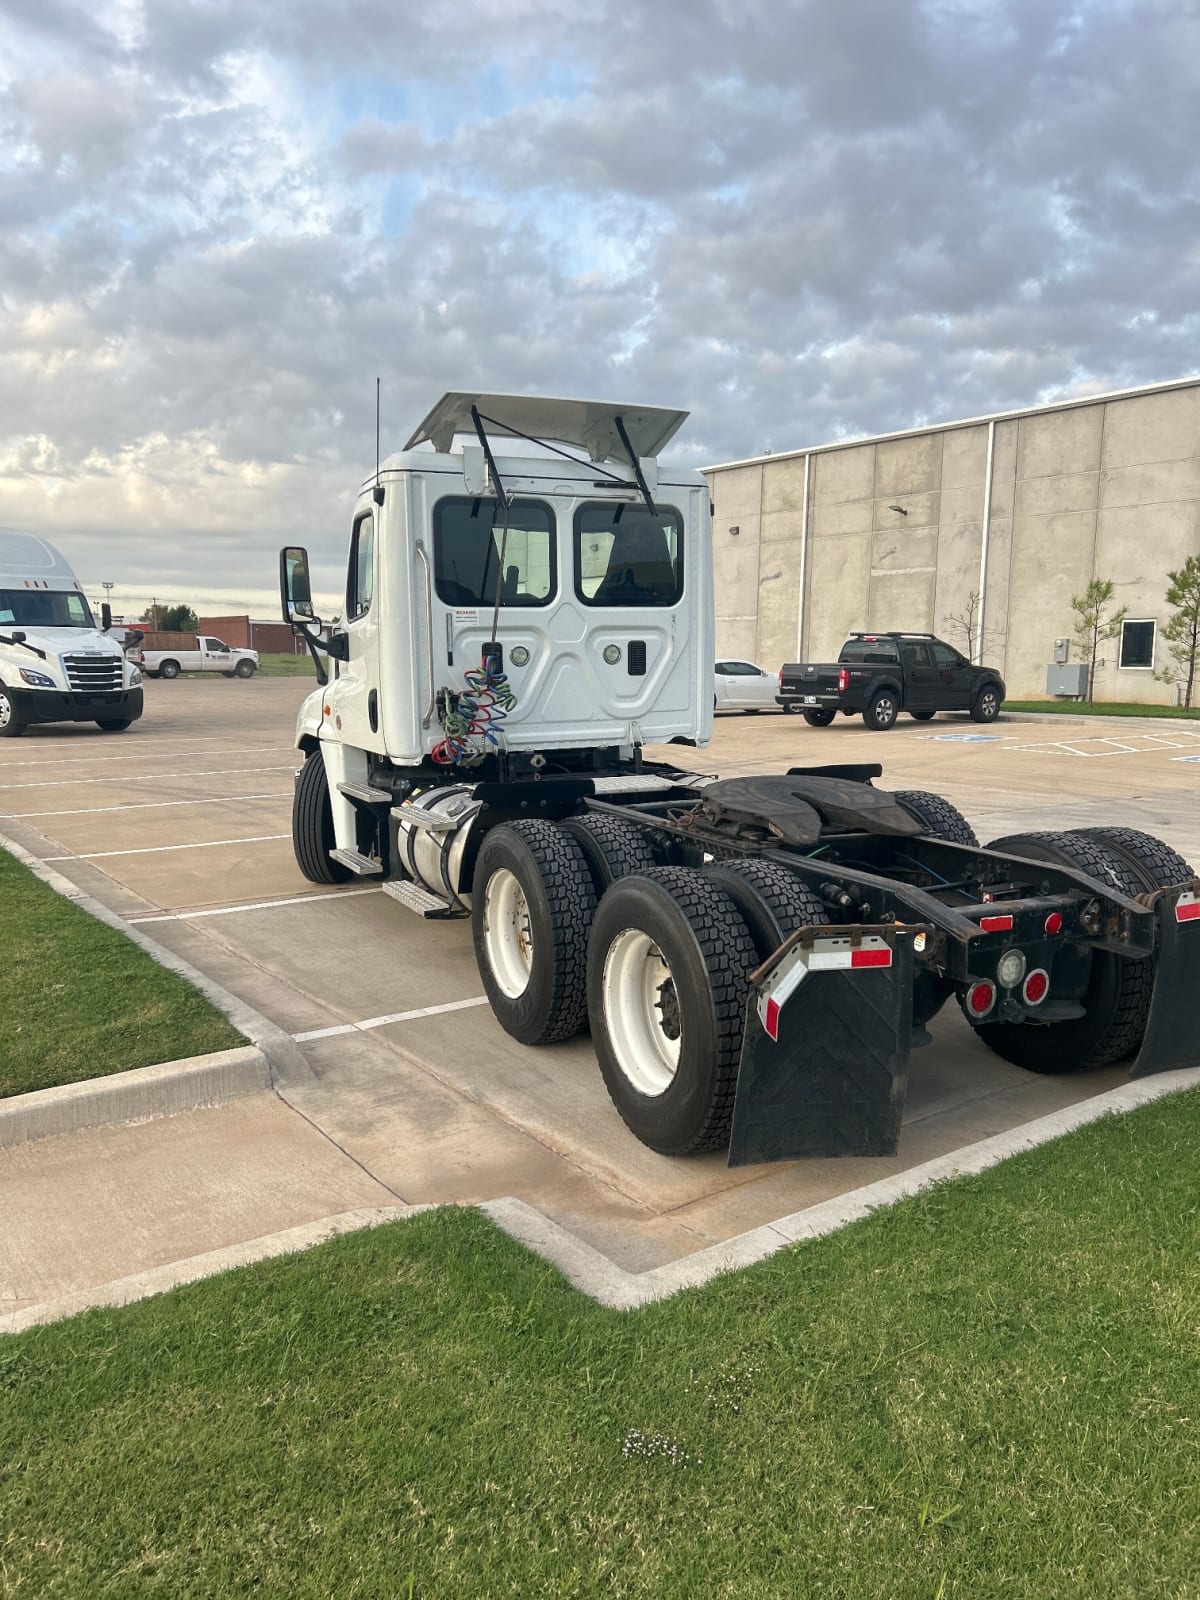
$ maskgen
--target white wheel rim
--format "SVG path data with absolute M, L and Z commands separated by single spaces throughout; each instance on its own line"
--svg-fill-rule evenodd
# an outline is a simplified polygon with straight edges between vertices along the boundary
M 490 878 L 485 891 L 484 912 L 484 941 L 490 969 L 498 985 L 507 998 L 517 999 L 526 991 L 532 971 L 534 947 L 528 902 L 515 873 L 500 867 Z
M 618 1067 L 635 1090 L 650 1099 L 663 1095 L 675 1081 L 679 1066 L 681 1035 L 677 1000 L 670 970 L 654 940 L 638 929 L 626 929 L 616 936 L 606 955 L 602 984 L 605 1022 Z
M 6 694 L 0 690 L 0 728 L 6 727 L 11 719 L 12 712 L 11 703 Z
M 890 721 L 894 715 L 894 705 L 889 698 L 883 697 L 877 702 L 876 713 L 879 720 Z

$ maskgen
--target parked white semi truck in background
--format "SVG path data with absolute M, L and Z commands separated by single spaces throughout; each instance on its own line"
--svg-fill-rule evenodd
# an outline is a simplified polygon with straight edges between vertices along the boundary
M 54 546 L 30 532 L 0 529 L 0 737 L 21 736 L 30 725 L 63 722 L 94 722 L 103 732 L 124 732 L 144 711 L 140 667 L 126 659 L 121 642 L 109 632 L 111 619 L 104 605 L 99 628 L 80 584 L 63 555 Z
M 952 998 L 991 1049 L 1029 1071 L 1071 1071 L 1131 1058 L 1135 1074 L 1196 1062 L 1200 1049 L 1188 988 L 1200 945 L 1200 883 L 1173 850 L 1133 828 L 1099 828 L 1009 836 L 981 849 L 966 818 L 935 794 L 877 790 L 878 764 L 793 768 L 783 775 L 719 779 L 644 756 L 645 744 L 706 745 L 713 717 L 714 612 L 709 493 L 700 474 L 657 465 L 687 413 L 648 407 L 459 393 L 446 395 L 361 490 L 353 513 L 343 620 L 323 639 L 303 548 L 280 552 L 283 615 L 310 644 L 321 685 L 300 711 L 292 840 L 301 871 L 317 884 L 374 876 L 401 903 L 425 918 L 471 917 L 479 973 L 498 1021 L 531 1046 L 590 1030 L 611 1100 L 634 1134 L 665 1155 L 728 1147 L 731 1164 L 813 1154 L 889 1154 L 897 1148 L 910 1047 L 928 1042 L 927 1022 Z

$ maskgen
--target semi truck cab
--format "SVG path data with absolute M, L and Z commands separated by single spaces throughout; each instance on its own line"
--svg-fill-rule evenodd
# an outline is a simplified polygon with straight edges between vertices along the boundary
M 126 659 L 120 643 L 111 633 L 106 605 L 99 628 L 79 582 L 60 550 L 32 533 L 0 529 L 0 737 L 18 737 L 35 723 L 94 722 L 104 732 L 122 732 L 143 714 L 143 694 L 140 668 Z

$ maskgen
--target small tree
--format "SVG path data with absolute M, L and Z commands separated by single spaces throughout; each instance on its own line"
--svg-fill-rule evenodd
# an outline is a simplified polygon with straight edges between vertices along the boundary
M 1180 571 L 1169 571 L 1170 584 L 1166 592 L 1166 599 L 1174 613 L 1163 629 L 1163 636 L 1168 642 L 1171 663 L 1154 674 L 1167 684 L 1183 684 L 1183 706 L 1191 708 L 1196 685 L 1197 669 L 1200 662 L 1200 555 L 1189 555 Z
M 173 606 L 160 608 L 162 620 L 159 625 L 164 631 L 191 633 L 199 633 L 199 620 L 195 611 L 185 603 Z
M 981 596 L 977 590 L 972 590 L 959 613 L 946 613 L 943 622 L 943 630 L 949 641 L 958 645 L 969 660 L 975 661 L 978 648 L 978 657 L 982 661 L 984 651 L 985 631 L 981 628 L 980 607 Z M 1003 643 L 1006 631 L 988 628 L 985 635 L 992 638 L 994 648 Z
M 1092 704 L 1094 697 L 1094 676 L 1096 659 L 1100 643 L 1115 638 L 1127 613 L 1127 606 L 1111 613 L 1108 609 L 1114 597 L 1115 585 L 1111 580 L 1093 579 L 1083 594 L 1071 597 L 1071 605 L 1077 617 L 1074 634 L 1083 662 L 1087 668 L 1087 703 Z

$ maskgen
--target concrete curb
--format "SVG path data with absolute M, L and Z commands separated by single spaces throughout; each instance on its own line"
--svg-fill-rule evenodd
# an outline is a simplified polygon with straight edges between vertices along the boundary
M 1183 1069 L 1130 1083 L 919 1166 L 800 1211 L 663 1266 L 638 1274 L 628 1272 L 524 1201 L 510 1197 L 480 1204 L 478 1208 L 506 1233 L 558 1269 L 574 1287 L 607 1308 L 629 1311 L 705 1284 L 713 1278 L 756 1263 L 795 1243 L 827 1235 L 935 1184 L 976 1173 L 1105 1117 L 1124 1114 L 1164 1097 L 1200 1087 L 1200 1069 Z M 0 1333 L 14 1333 L 98 1306 L 118 1306 L 255 1261 L 308 1248 L 337 1235 L 408 1217 L 438 1207 L 402 1205 L 356 1210 L 166 1265 L 0 1316 Z
M 421 1207 L 400 1206 L 362 1209 L 341 1213 L 276 1233 L 174 1262 L 0 1316 L 0 1333 L 18 1333 L 31 1327 L 59 1320 L 96 1307 L 119 1307 L 222 1272 L 278 1256 L 308 1249 L 340 1234 L 373 1227 L 415 1214 Z
M 269 1066 L 271 1084 L 280 1087 L 313 1083 L 316 1077 L 302 1051 L 287 1032 L 192 965 L 116 914 L 1 831 L 0 847 L 10 853 L 49 887 L 140 947 L 158 963 L 181 976 L 204 995 L 259 1050 Z M 167 1063 L 165 1067 L 177 1066 L 181 1063 Z
M 264 1053 L 258 1046 L 244 1046 L 9 1097 L 0 1101 L 0 1149 L 113 1124 L 150 1120 L 217 1105 L 272 1088 L 270 1066 Z

